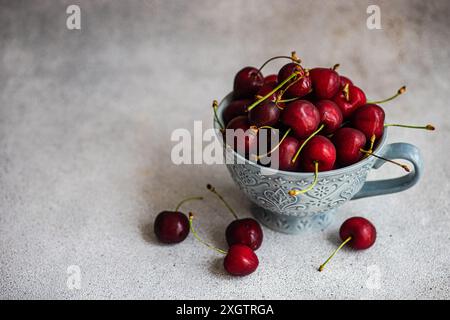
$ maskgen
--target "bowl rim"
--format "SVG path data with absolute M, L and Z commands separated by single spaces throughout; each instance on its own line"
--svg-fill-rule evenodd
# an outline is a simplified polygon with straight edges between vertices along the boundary
M 293 177 L 308 177 L 315 174 L 312 172 L 305 172 L 285 171 L 268 167 L 265 167 L 254 162 L 249 160 L 238 153 L 232 148 L 227 148 L 240 160 L 237 162 L 232 163 L 235 164 L 248 164 L 255 167 L 259 168 L 261 172 L 271 173 L 271 175 L 281 174 Z M 320 177 L 336 175 L 347 173 L 356 169 L 358 169 L 371 162 L 375 162 L 377 160 L 372 157 L 367 157 L 360 161 L 349 166 L 333 170 L 319 172 L 318 175 Z M 231 92 L 223 98 L 218 105 L 217 114 L 221 121 L 223 122 L 223 118 L 222 116 L 225 103 L 231 99 L 233 92 Z M 383 136 L 377 146 L 373 152 L 378 154 L 386 144 L 387 134 L 388 128 L 384 128 Z M 224 148 L 228 147 L 224 142 L 220 134 L 219 135 L 220 129 L 218 126 L 217 120 L 213 116 L 213 124 L 215 133 L 217 138 L 221 143 Z

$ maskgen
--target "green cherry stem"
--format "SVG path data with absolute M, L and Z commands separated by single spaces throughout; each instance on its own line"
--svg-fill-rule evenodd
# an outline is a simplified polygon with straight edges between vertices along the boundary
M 323 129 L 325 125 L 323 124 L 314 132 L 305 140 L 297 151 L 295 155 L 292 160 L 292 163 L 295 163 L 300 153 L 303 148 L 307 143 L 310 140 L 318 133 Z
M 410 168 L 406 165 L 390 159 L 385 158 L 381 156 L 377 155 L 370 151 L 362 149 L 360 149 L 360 152 L 364 153 L 369 156 L 373 156 L 374 157 L 385 161 L 396 165 L 402 168 L 407 172 L 410 172 Z
M 209 248 L 210 248 L 222 254 L 227 254 L 227 251 L 224 250 L 216 247 L 208 243 L 201 238 L 199 236 L 195 230 L 193 224 L 193 222 L 194 216 L 192 212 L 189 212 L 189 223 L 190 229 L 195 238 L 200 242 Z
M 296 53 L 294 50 L 291 55 L 292 56 L 282 56 L 284 55 L 279 56 L 275 56 L 269 59 L 265 62 L 263 64 L 258 70 L 258 73 L 261 72 L 264 67 L 269 63 L 274 60 L 279 59 L 288 59 L 299 64 L 301 63 L 301 61 L 296 54 Z
M 222 131 L 223 129 L 224 131 L 224 126 L 222 122 L 219 119 L 217 112 L 218 106 L 218 102 L 217 100 L 213 100 L 212 106 L 214 111 L 214 116 L 216 121 L 219 125 Z
M 287 78 L 271 91 L 260 99 L 259 99 L 250 105 L 247 109 L 247 111 L 250 111 L 255 107 L 268 98 L 274 93 L 277 91 L 293 78 L 300 74 L 298 72 L 294 72 Z
M 186 202 L 194 200 L 203 200 L 203 197 L 199 196 L 195 196 L 197 197 L 192 197 L 186 198 L 179 202 L 175 209 L 175 212 L 177 212 L 182 205 L 183 204 Z
M 207 184 L 207 189 L 216 195 L 222 202 L 227 208 L 237 221 L 239 219 L 238 215 L 236 213 L 232 208 L 225 200 L 216 190 L 211 184 Z
M 389 126 L 398 127 L 407 128 L 418 129 L 422 129 L 432 131 L 436 130 L 435 129 L 434 125 L 428 124 L 424 126 L 405 125 L 401 124 L 384 124 L 385 127 L 391 127 Z
M 314 178 L 313 182 L 310 186 L 305 189 L 301 190 L 292 189 L 287 193 L 292 196 L 297 196 L 297 195 L 306 193 L 314 188 L 317 183 L 318 179 L 318 168 L 319 164 L 318 161 L 314 161 L 315 169 L 314 174 Z
M 386 99 L 377 101 L 368 101 L 367 104 L 379 104 L 384 103 L 390 101 L 394 99 L 400 95 L 406 92 L 406 86 L 403 86 L 399 89 L 398 89 L 397 93 L 390 97 Z
M 346 240 L 342 242 L 342 243 L 331 255 L 322 265 L 321 264 L 318 270 L 321 271 L 319 272 L 324 271 L 323 270 L 326 265 L 333 257 L 345 244 L 349 242 L 352 238 L 350 235 Z
M 258 160 L 269 155 L 278 149 L 281 144 L 289 134 L 291 132 L 291 128 L 289 128 L 285 133 L 282 138 L 275 147 L 268 152 L 268 153 L 261 155 L 256 156 L 256 160 Z

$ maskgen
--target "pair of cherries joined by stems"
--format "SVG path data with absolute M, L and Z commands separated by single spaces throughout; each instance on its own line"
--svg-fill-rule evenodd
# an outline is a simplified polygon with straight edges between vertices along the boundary
M 218 102 L 214 101 L 213 106 L 216 119 L 222 130 L 227 129 L 234 131 L 242 130 L 246 135 L 233 136 L 234 141 L 225 141 L 233 146 L 237 152 L 256 162 L 278 149 L 278 169 L 283 171 L 314 172 L 316 178 L 319 171 L 327 171 L 351 165 L 370 155 L 398 165 L 409 172 L 408 166 L 379 156 L 373 153 L 374 148 L 384 132 L 385 127 L 392 126 L 434 130 L 433 125 L 417 126 L 385 123 L 385 111 L 378 105 L 392 100 L 406 91 L 406 87 L 402 87 L 391 97 L 383 100 L 368 102 L 364 91 L 355 85 L 349 78 L 338 74 L 338 64 L 331 68 L 317 67 L 309 70 L 302 67 L 300 60 L 294 51 L 291 56 L 277 56 L 269 59 L 258 69 L 246 66 L 235 75 L 233 90 L 233 99 L 223 112 L 223 124 L 217 114 Z M 265 149 L 260 148 L 259 133 L 263 130 L 279 130 L 284 134 L 275 147 L 268 142 Z M 261 71 L 269 62 L 282 58 L 292 60 L 280 69 L 278 73 L 264 77 Z M 251 154 L 249 150 L 262 150 L 269 150 L 269 152 L 261 155 Z M 297 195 L 300 190 L 291 190 L 290 195 Z
M 254 252 L 261 246 L 263 239 L 263 232 L 259 223 L 255 220 L 251 218 L 239 218 L 236 213 L 220 194 L 216 191 L 214 187 L 208 184 L 207 189 L 213 193 L 219 198 L 232 214 L 235 220 L 228 225 L 225 233 L 227 242 L 229 246 L 228 252 L 213 246 L 200 238 L 194 228 L 193 224 L 194 214 L 190 212 L 188 217 L 183 213 L 179 209 L 183 203 L 192 200 L 202 200 L 202 197 L 192 197 L 185 199 L 179 203 L 174 211 L 163 211 L 158 214 L 155 220 L 154 227 L 154 231 L 157 237 L 162 243 L 173 244 L 181 242 L 186 239 L 190 230 L 196 239 L 205 245 L 220 253 L 225 254 L 224 265 L 225 270 L 232 275 L 239 276 L 245 276 L 255 271 L 259 264 L 258 258 Z

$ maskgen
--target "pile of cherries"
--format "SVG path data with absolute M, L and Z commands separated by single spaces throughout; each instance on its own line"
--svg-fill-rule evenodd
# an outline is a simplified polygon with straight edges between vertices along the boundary
M 385 112 L 378 104 L 389 101 L 405 92 L 406 87 L 402 86 L 394 96 L 380 101 L 367 101 L 364 91 L 353 83 L 349 78 L 338 74 L 337 69 L 339 65 L 329 68 L 318 67 L 305 70 L 294 51 L 291 56 L 277 56 L 266 61 L 260 68 L 246 67 L 237 72 L 234 79 L 233 99 L 222 113 L 223 124 L 217 114 L 217 100 L 213 102 L 216 120 L 224 133 L 226 143 L 233 146 L 236 151 L 249 159 L 266 166 L 260 159 L 278 150 L 278 169 L 285 171 L 314 172 L 331 170 L 351 165 L 368 156 L 376 156 L 373 150 L 387 126 L 395 126 L 433 130 L 434 126 L 414 126 L 385 123 Z M 278 130 L 282 138 L 275 146 L 265 139 L 269 145 L 261 146 L 259 136 L 263 130 Z M 267 64 L 276 59 L 291 59 L 277 73 L 264 77 L 261 71 Z M 231 140 L 224 132 L 242 130 L 244 135 L 233 135 Z M 263 150 L 270 150 L 264 154 L 252 154 L 250 150 Z M 410 170 L 406 165 L 398 164 L 406 170 Z

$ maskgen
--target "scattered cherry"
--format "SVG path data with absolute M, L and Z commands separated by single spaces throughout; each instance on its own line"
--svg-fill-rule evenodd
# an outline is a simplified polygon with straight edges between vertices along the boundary
M 341 238 L 343 242 L 332 254 L 319 268 L 319 272 L 323 270 L 325 266 L 331 259 L 342 247 L 348 243 L 348 245 L 357 250 L 363 250 L 371 247 L 375 243 L 376 237 L 376 229 L 372 223 L 368 220 L 362 217 L 353 217 L 348 219 L 341 225 L 339 233 Z
M 171 244 L 182 242 L 186 238 L 189 233 L 189 223 L 188 219 L 184 213 L 178 211 L 183 203 L 192 200 L 201 200 L 203 197 L 191 197 L 185 199 L 179 203 L 174 211 L 163 211 L 158 214 L 155 220 L 154 225 L 154 230 L 155 234 L 160 242 L 164 243 Z
M 241 244 L 247 246 L 253 250 L 257 250 L 261 246 L 263 239 L 263 231 L 260 224 L 256 220 L 251 218 L 247 218 L 239 219 L 236 213 L 232 208 L 226 201 L 216 190 L 212 185 L 208 184 L 207 189 L 216 195 L 228 209 L 235 219 L 234 221 L 230 223 L 226 229 L 226 239 L 229 246 L 237 244 Z

